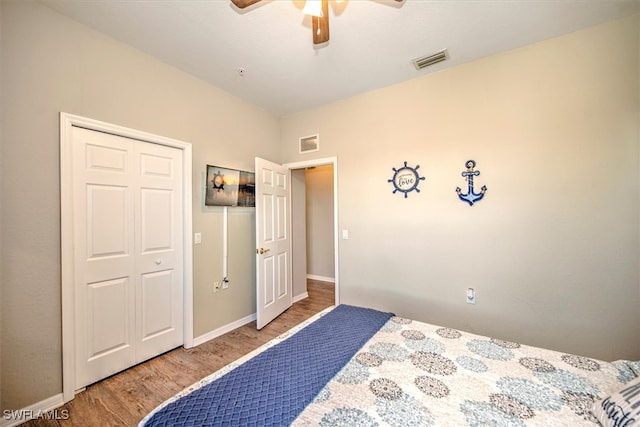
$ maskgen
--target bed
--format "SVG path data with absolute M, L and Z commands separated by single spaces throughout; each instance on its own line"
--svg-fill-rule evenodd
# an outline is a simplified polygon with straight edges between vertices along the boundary
M 524 345 L 406 319 L 375 310 L 345 304 L 325 310 L 253 352 L 193 385 L 162 404 L 143 419 L 139 426 L 281 426 L 285 425 L 304 426 L 550 426 L 613 425 L 623 427 L 640 424 L 640 362 L 626 361 L 607 362 Z

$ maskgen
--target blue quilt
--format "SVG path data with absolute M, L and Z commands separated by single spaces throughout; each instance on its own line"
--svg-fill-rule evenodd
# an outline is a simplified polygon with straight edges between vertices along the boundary
M 345 305 L 341 305 L 287 339 L 259 354 L 215 381 L 169 404 L 154 414 L 144 423 L 145 427 L 160 426 L 288 426 L 353 356 L 393 315 L 374 310 Z

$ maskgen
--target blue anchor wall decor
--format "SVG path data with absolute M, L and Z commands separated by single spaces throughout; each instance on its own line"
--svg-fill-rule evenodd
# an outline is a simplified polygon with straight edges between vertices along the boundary
M 471 207 L 476 202 L 482 199 L 487 189 L 487 186 L 482 186 L 480 193 L 475 193 L 474 188 L 474 176 L 480 175 L 480 171 L 473 171 L 477 163 L 473 160 L 468 160 L 465 164 L 467 170 L 462 172 L 462 176 L 468 181 L 468 190 L 467 194 L 461 193 L 461 188 L 457 187 L 456 190 L 459 198 L 463 201 L 467 202 Z

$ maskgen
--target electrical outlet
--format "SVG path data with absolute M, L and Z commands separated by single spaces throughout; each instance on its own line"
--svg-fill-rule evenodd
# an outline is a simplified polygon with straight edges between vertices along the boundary
M 222 289 L 227 289 L 229 286 L 229 281 L 225 279 L 224 281 L 223 279 L 222 285 Z
M 468 288 L 466 294 L 466 302 L 469 304 L 475 304 L 476 302 L 476 293 L 474 288 Z

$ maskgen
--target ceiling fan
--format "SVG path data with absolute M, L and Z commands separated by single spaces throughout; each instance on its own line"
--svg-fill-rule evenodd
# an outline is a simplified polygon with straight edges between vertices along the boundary
M 303 12 L 304 13 L 312 16 L 313 44 L 321 44 L 329 41 L 329 23 L 328 0 L 307 0 Z M 230 0 L 238 8 L 243 9 L 262 0 Z M 394 0 L 397 2 L 401 2 L 404 0 Z

